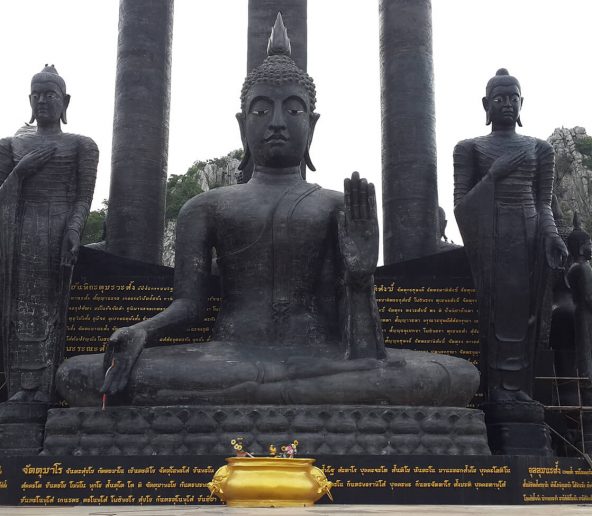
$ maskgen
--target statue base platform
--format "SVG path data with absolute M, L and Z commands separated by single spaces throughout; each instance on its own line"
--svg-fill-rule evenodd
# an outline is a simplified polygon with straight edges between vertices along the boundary
M 488 511 L 487 505 L 591 504 L 592 500 L 592 470 L 584 458 L 483 455 L 314 455 L 315 463 L 332 485 L 333 503 L 325 496 L 316 503 L 359 504 L 476 505 L 471 514 L 497 514 L 497 510 Z M 84 514 L 89 514 L 81 506 L 101 506 L 104 511 L 89 511 L 96 514 L 123 514 L 133 510 L 130 506 L 144 506 L 143 514 L 171 514 L 164 506 L 176 505 L 180 514 L 202 514 L 199 507 L 221 503 L 216 496 L 212 496 L 208 487 L 218 469 L 228 463 L 225 455 L 77 456 L 57 456 L 0 457 L 0 514 L 15 514 L 14 506 L 26 507 L 25 514 L 70 514 L 70 510 L 49 509 L 48 507 L 76 506 Z M 505 514 L 521 514 L 525 511 L 506 507 Z M 329 505 L 326 512 L 319 508 L 315 514 L 337 513 Z M 373 509 L 356 511 L 353 507 L 348 513 L 374 513 Z M 262 514 L 263 511 L 251 510 L 248 514 Z M 215 514 L 228 514 L 221 507 Z M 524 509 L 529 515 L 535 509 Z M 565 508 L 556 513 L 569 513 Z M 459 513 L 451 507 L 450 514 Z M 182 509 L 183 505 L 194 507 Z
M 86 455 L 228 455 L 231 439 L 242 437 L 246 450 L 256 455 L 267 455 L 269 445 L 289 442 L 296 438 L 299 442 L 298 453 L 302 455 L 490 455 L 483 412 L 479 410 L 453 407 L 361 406 L 201 406 L 109 407 L 104 411 L 98 408 L 58 408 L 49 411 L 42 454 L 51 456 Z
M 43 445 L 44 428 L 48 412 L 48 405 L 44 403 L 26 402 L 7 402 L 0 403 L 0 456 L 23 455 L 35 455 L 39 453 Z
M 511 401 L 507 402 L 485 403 L 481 406 L 485 414 L 489 443 L 492 453 L 499 455 L 531 455 L 553 457 L 550 434 L 545 421 L 545 414 L 543 405 L 537 402 L 528 402 Z

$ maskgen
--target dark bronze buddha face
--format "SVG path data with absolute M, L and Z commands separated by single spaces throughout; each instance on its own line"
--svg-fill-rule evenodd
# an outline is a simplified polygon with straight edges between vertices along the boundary
M 32 110 L 32 117 L 37 120 L 39 126 L 54 124 L 65 118 L 65 113 L 70 96 L 64 95 L 60 87 L 54 81 L 34 81 L 31 86 L 31 93 L 29 97 Z
M 518 86 L 514 84 L 508 84 L 506 85 L 500 85 L 493 88 L 490 99 L 490 104 L 489 111 L 492 122 L 495 122 L 506 125 L 511 125 L 515 124 L 519 116 L 522 102 Z
M 493 130 L 515 129 L 516 124 L 521 127 L 520 112 L 522 106 L 523 100 L 521 96 L 521 87 L 517 78 L 509 74 L 508 70 L 504 68 L 499 68 L 496 73 L 488 82 L 486 86 L 486 95 L 482 100 L 483 106 L 486 112 L 486 125 L 493 124 Z
M 244 131 L 246 140 L 255 164 L 261 166 L 276 168 L 297 166 L 301 163 L 312 135 L 313 119 L 310 114 L 309 98 L 306 89 L 297 83 L 288 82 L 277 85 L 264 83 L 254 84 L 249 90 L 246 100 L 246 116 L 244 120 Z

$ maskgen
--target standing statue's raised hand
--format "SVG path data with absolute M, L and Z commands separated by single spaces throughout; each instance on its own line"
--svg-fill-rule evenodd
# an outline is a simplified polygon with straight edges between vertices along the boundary
M 495 181 L 502 179 L 519 167 L 526 157 L 526 152 L 520 148 L 519 150 L 505 153 L 496 159 L 491 166 L 488 173 L 493 179 Z
M 24 155 L 14 169 L 15 174 L 22 179 L 24 179 L 28 176 L 40 170 L 51 158 L 57 149 L 55 145 L 48 145 L 36 149 Z
M 379 236 L 375 191 L 373 183 L 368 183 L 366 179 L 360 179 L 359 172 L 354 172 L 350 179 L 344 179 L 344 211 L 338 214 L 338 233 L 340 250 L 348 279 L 357 282 L 363 282 L 369 279 L 375 270 L 378 258 Z

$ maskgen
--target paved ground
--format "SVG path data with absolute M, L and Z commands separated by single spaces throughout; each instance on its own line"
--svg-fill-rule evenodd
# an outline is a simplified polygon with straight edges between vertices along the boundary
M 320 516 L 336 514 L 347 516 L 372 514 L 376 515 L 415 516 L 464 516 L 468 515 L 491 516 L 592 516 L 592 505 L 505 506 L 434 506 L 424 505 L 420 506 L 368 505 L 324 505 L 307 508 L 273 509 L 236 509 L 218 506 L 180 507 L 169 506 L 149 507 L 112 507 L 106 506 L 96 507 L 54 508 L 49 507 L 33 508 L 0 507 L 0 516 L 171 516 L 246 515 L 281 516 Z

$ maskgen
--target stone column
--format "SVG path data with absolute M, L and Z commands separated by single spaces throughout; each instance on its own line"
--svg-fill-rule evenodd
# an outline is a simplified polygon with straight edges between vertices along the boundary
M 436 157 L 434 93 L 432 47 L 431 0 L 379 0 L 382 127 L 383 243 L 385 265 L 407 260 L 437 252 L 438 238 L 438 211 Z
M 267 45 L 271 30 L 275 22 L 278 12 L 282 13 L 284 24 L 287 29 L 291 44 L 291 55 L 297 66 L 303 70 L 307 70 L 307 0 L 249 0 L 248 11 L 247 73 L 262 63 L 267 56 Z M 250 179 L 252 172 L 252 163 L 249 163 L 242 173 L 241 182 L 246 182 Z M 306 167 L 303 163 L 302 174 L 306 178 Z
M 168 152 L 170 92 L 172 34 L 173 30 L 173 0 L 120 0 L 118 49 L 113 136 L 111 181 L 107 223 L 107 250 L 117 255 L 157 264 L 161 263 L 162 255 Z

